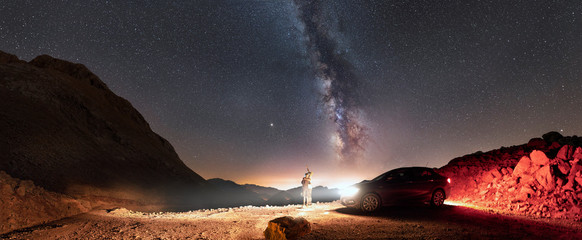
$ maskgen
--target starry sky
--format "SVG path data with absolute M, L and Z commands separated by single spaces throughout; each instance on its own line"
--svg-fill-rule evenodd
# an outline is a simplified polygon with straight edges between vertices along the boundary
M 582 135 L 582 1 L 487 0 L 399 1 L 386 0 L 346 1 L 269 0 L 121 1 L 34 1 L 7 0 L 0 3 L 0 49 L 27 61 L 44 54 L 85 65 L 101 78 L 115 93 L 129 100 L 144 116 L 154 131 L 170 141 L 186 165 L 205 178 L 220 178 L 275 187 L 283 189 L 298 186 L 306 165 L 313 171 L 314 185 L 336 186 L 371 178 L 390 169 L 403 166 L 441 167 L 453 158 L 478 151 L 489 151 L 500 147 L 522 144 L 549 131 L 558 131 L 565 135 Z

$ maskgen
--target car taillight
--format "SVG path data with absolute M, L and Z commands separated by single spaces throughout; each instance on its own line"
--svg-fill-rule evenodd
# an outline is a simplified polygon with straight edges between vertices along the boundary
M 451 179 L 449 178 L 448 177 L 447 181 L 450 185 L 451 182 Z

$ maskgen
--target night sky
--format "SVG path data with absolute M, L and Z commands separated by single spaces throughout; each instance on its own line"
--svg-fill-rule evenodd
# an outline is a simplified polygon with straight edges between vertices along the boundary
M 327 1 L 317 2 L 302 0 L 274 1 L 32 1 L 11 0 L 0 3 L 0 50 L 14 54 L 27 61 L 44 54 L 85 65 L 101 78 L 115 93 L 129 100 L 144 116 L 154 131 L 169 140 L 185 163 L 204 178 L 221 178 L 282 188 L 298 186 L 307 164 L 314 173 L 314 184 L 334 186 L 371 178 L 385 171 L 402 166 L 418 166 L 441 167 L 453 158 L 478 151 L 486 151 L 524 143 L 549 131 L 558 131 L 565 135 L 582 135 L 582 1 L 487 0 L 477 1 Z

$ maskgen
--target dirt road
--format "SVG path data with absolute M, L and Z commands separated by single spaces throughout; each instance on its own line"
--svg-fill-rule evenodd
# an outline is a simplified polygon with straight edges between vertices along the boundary
M 297 205 L 281 207 L 248 207 L 195 211 L 179 213 L 149 213 L 133 212 L 125 209 L 99 210 L 35 227 L 16 231 L 0 236 L 7 239 L 263 239 L 262 231 L 266 228 L 268 220 L 287 215 L 295 217 L 301 216 L 312 222 L 312 232 L 301 239 L 550 239 L 582 239 L 582 229 L 580 222 L 537 219 L 499 214 L 458 206 L 446 206 L 440 209 L 434 209 L 423 206 L 395 207 L 386 208 L 374 214 L 365 215 L 353 210 L 344 208 L 337 203 L 315 204 L 307 209 Z

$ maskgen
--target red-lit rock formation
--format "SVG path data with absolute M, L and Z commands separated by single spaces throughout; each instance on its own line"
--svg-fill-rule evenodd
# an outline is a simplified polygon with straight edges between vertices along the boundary
M 545 135 L 546 141 L 539 141 L 543 139 L 532 139 L 529 144 L 496 150 L 486 153 L 478 153 L 455 159 L 440 169 L 441 173 L 453 179 L 450 200 L 506 211 L 521 213 L 543 217 L 580 219 L 582 215 L 582 148 L 577 145 L 579 138 L 575 137 L 560 138 L 553 135 L 549 138 Z

